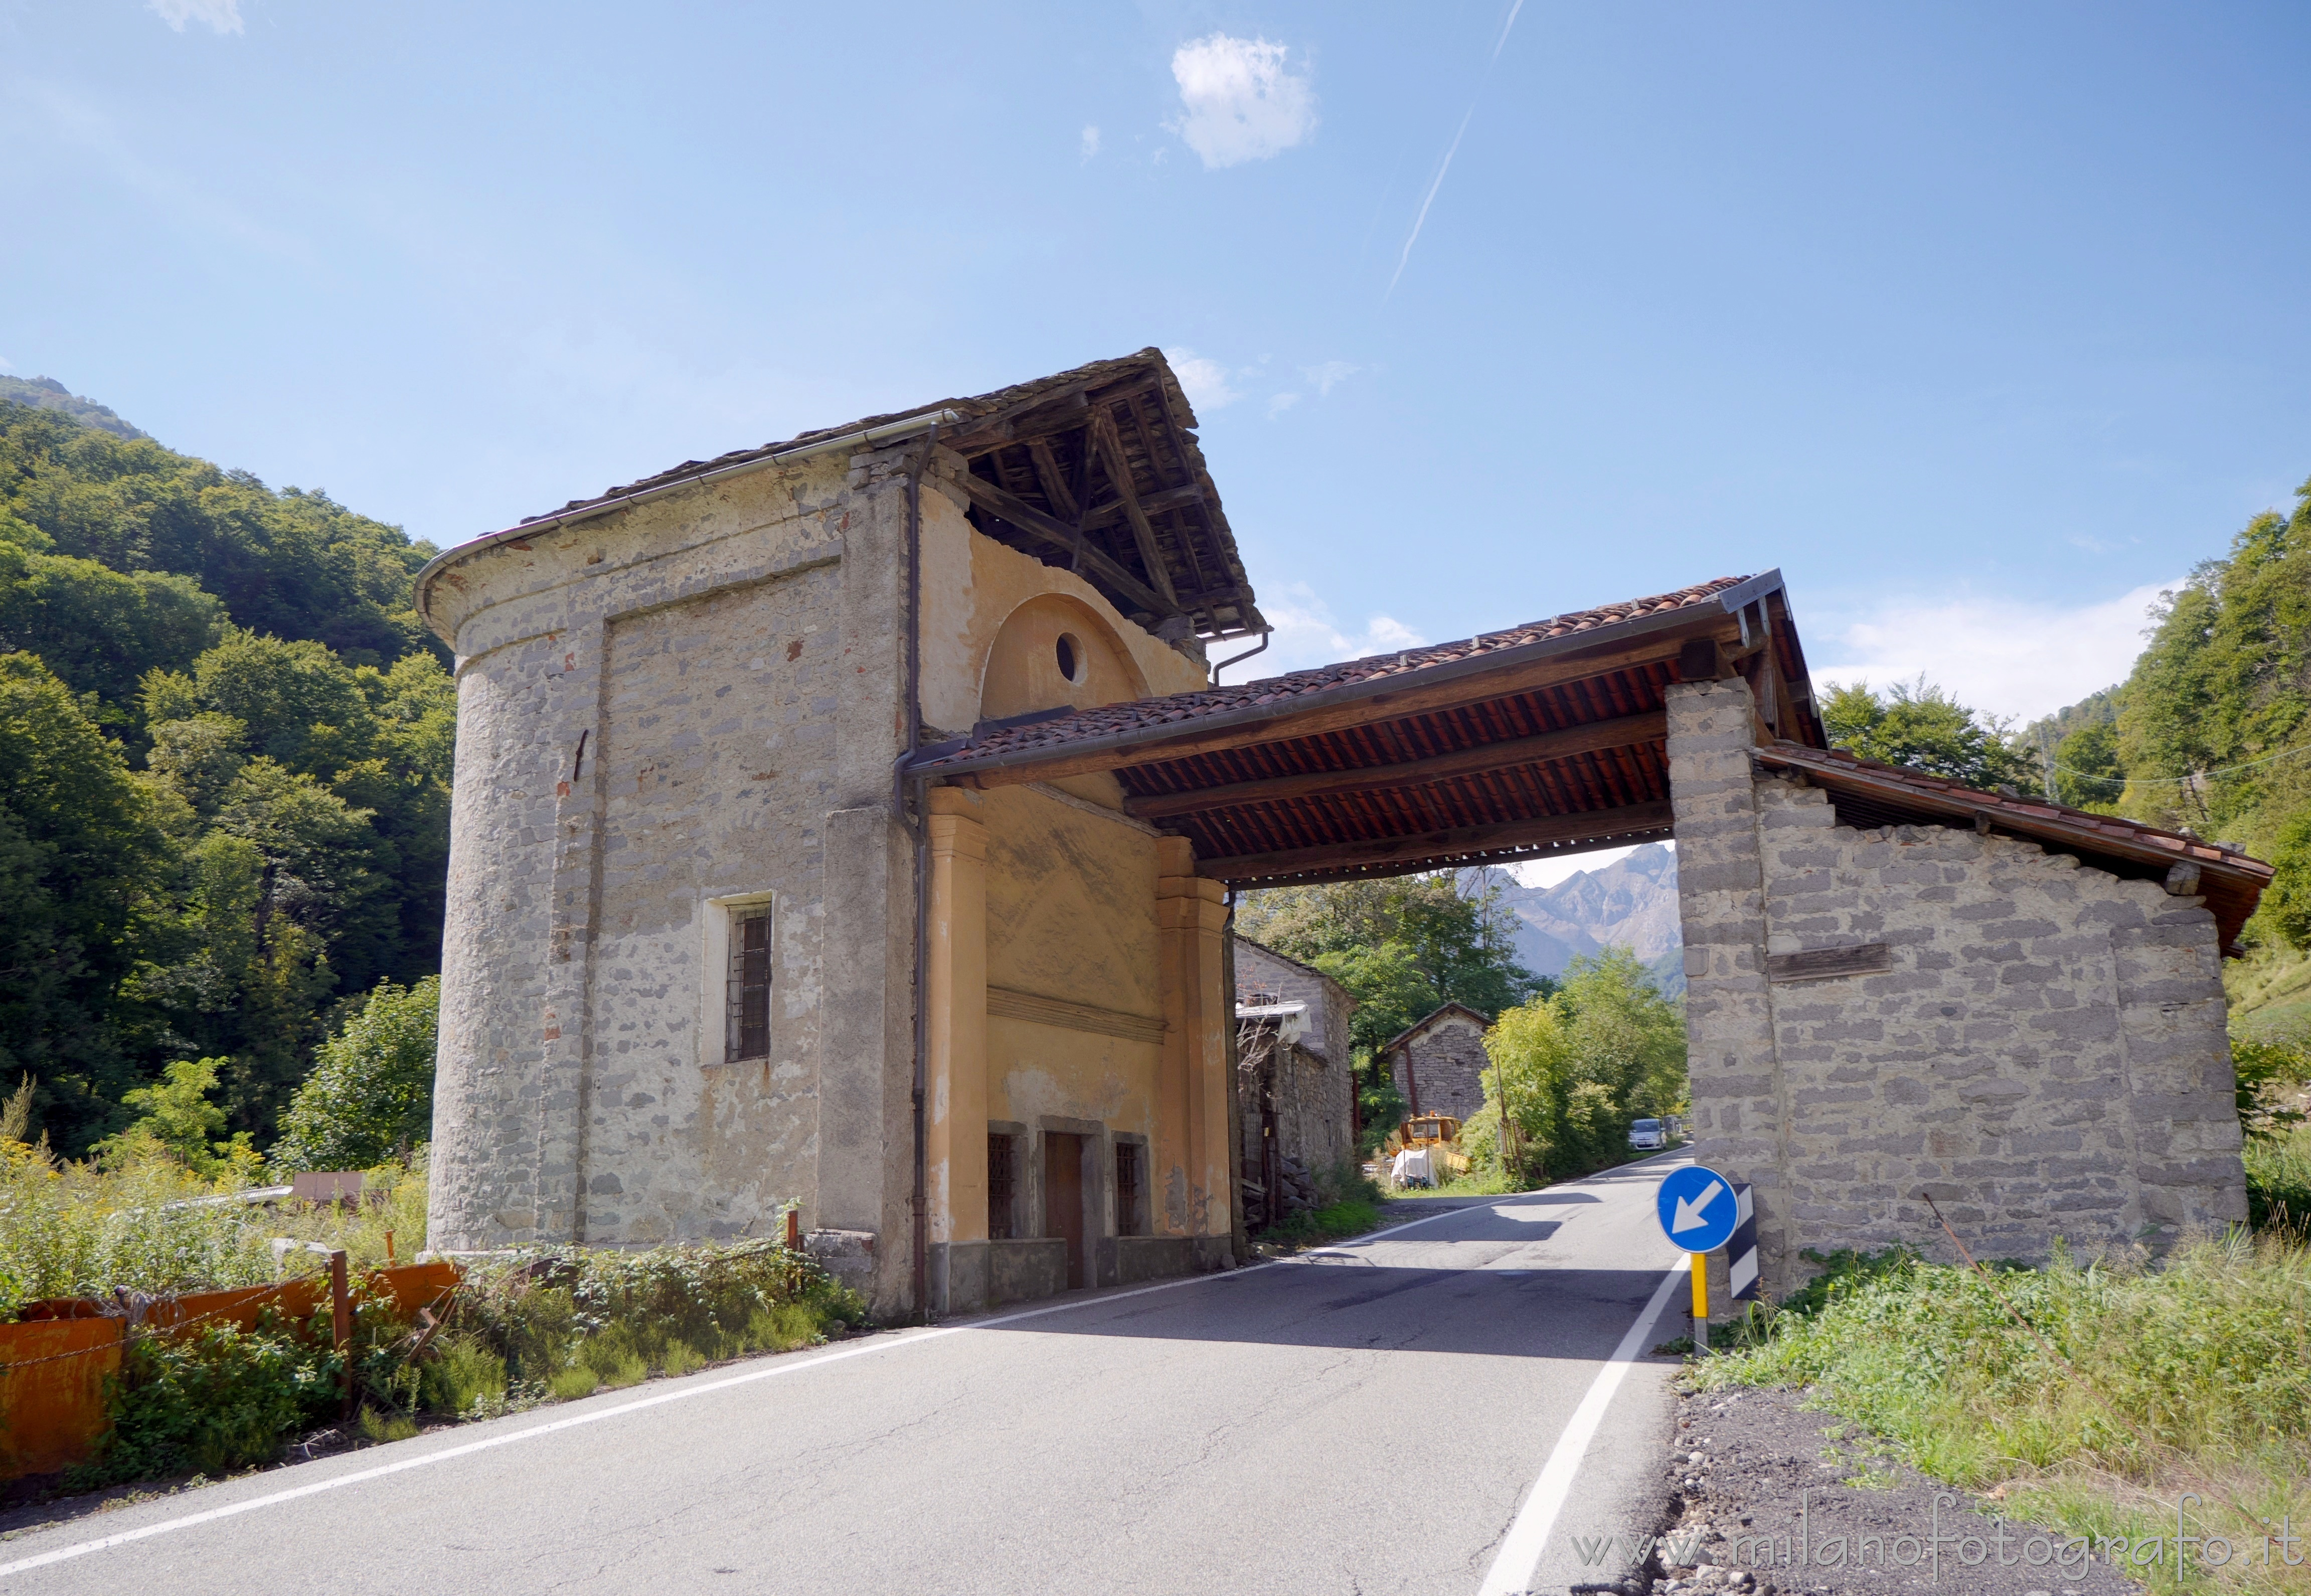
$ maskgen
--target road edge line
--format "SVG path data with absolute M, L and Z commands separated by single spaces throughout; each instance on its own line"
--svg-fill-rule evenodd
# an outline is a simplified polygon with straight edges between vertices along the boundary
M 1236 1278 L 1292 1260 L 1276 1260 L 1239 1269 L 1166 1280 L 1096 1298 L 1057 1304 L 837 1348 L 792 1361 L 776 1360 L 762 1367 L 478 1439 L 139 1527 L 0 1565 L 0 1580 L 123 1545 L 491 1450 L 775 1377 L 798 1374 L 834 1363 L 1063 1312 L 1091 1307 L 1183 1286 Z
M 1511 1525 L 1480 1588 L 1479 1596 L 1523 1596 L 1578 1472 L 1578 1469 L 1610 1402 L 1670 1298 L 1689 1278 L 1690 1270 L 1682 1260 L 1666 1273 L 1650 1300 L 1592 1381 L 1592 1385 L 1559 1437 Z

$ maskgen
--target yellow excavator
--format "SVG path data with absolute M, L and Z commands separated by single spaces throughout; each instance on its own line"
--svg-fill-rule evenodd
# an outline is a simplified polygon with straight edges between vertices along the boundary
M 1435 1187 L 1469 1169 L 1469 1161 L 1456 1145 L 1461 1121 L 1449 1115 L 1422 1114 L 1402 1121 L 1398 1130 L 1382 1144 L 1380 1164 L 1392 1185 Z

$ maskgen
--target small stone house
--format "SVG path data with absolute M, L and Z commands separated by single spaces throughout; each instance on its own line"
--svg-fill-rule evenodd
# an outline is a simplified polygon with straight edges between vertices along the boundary
M 1246 1196 L 1256 1202 L 1259 1220 L 1268 1217 L 1268 1193 L 1279 1189 L 1279 1175 L 1294 1169 L 1308 1176 L 1353 1162 L 1358 1129 L 1349 1024 L 1356 1004 L 1338 981 L 1239 934 L 1234 939 L 1236 995 L 1240 1163 Z
M 1394 1084 L 1408 1106 L 1408 1115 L 1441 1114 L 1464 1121 L 1474 1115 L 1485 1103 L 1484 1076 L 1490 1064 L 1483 1042 L 1490 1023 L 1475 1011 L 1456 1002 L 1447 1002 L 1382 1045 L 1381 1055 L 1389 1060 Z

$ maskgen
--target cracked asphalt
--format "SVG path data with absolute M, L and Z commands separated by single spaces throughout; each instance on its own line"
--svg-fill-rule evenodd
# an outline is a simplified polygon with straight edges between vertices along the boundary
M 1477 1590 L 1521 1502 L 1601 1365 L 1677 1258 L 1651 1211 L 1666 1157 L 1545 1191 L 1462 1206 L 1422 1224 L 1286 1262 L 1151 1290 L 1075 1294 L 1049 1313 L 1002 1315 L 704 1372 L 150 1501 L 7 1540 L 0 1565 L 140 1530 L 155 1533 L 0 1578 L 6 1592 L 743 1592 L 872 1593 L 1436 1592 Z M 1671 1432 L 1673 1361 L 1644 1359 L 1631 1369 L 1591 1447 L 1530 1588 L 1556 1592 L 1583 1578 L 1570 1538 L 1648 1533 L 1664 1511 L 1656 1462 Z M 1673 1305 L 1647 1341 L 1684 1333 Z

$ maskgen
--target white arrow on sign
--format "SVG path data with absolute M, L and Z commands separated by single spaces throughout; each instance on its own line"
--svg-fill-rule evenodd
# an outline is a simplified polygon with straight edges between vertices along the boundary
M 1713 1180 L 1697 1199 L 1689 1201 L 1682 1198 L 1676 1199 L 1671 1228 L 1672 1234 L 1705 1225 L 1709 1223 L 1703 1216 L 1703 1211 L 1726 1190 L 1722 1182 Z

